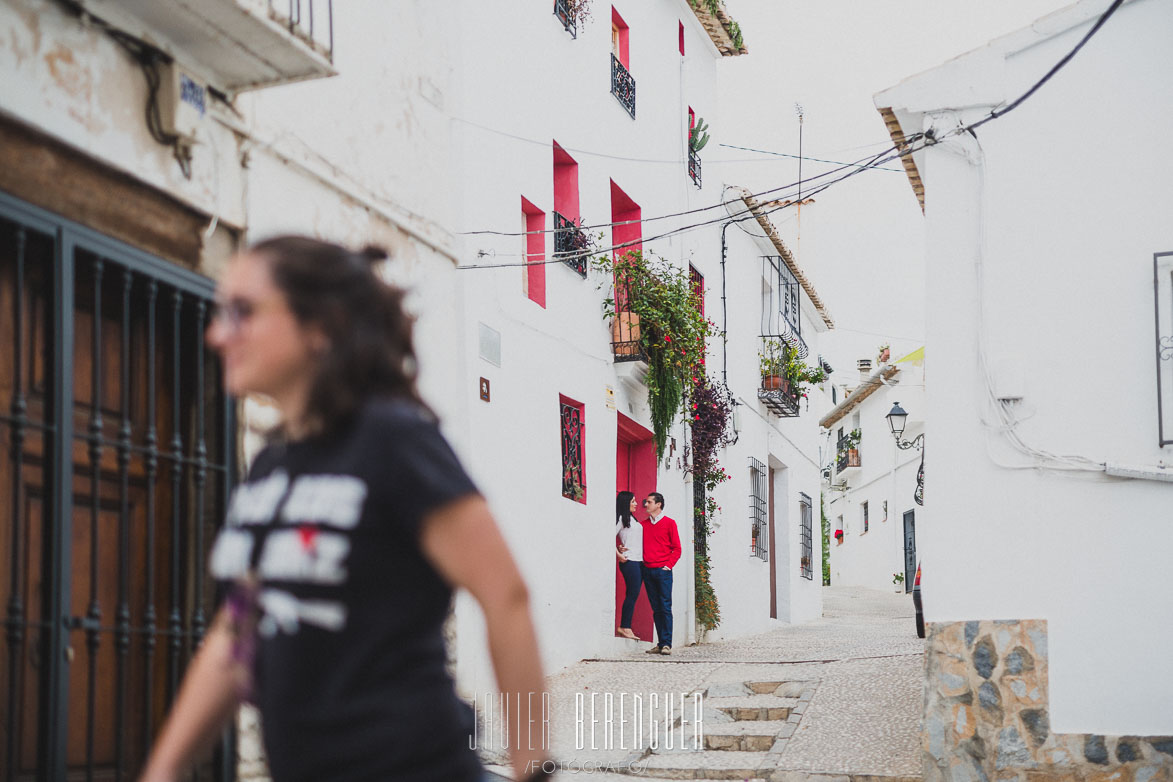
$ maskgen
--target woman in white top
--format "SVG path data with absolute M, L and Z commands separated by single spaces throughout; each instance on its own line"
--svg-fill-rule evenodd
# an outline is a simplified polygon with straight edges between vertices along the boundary
M 634 494 L 628 491 L 622 491 L 617 495 L 616 506 L 616 530 L 618 543 L 616 551 L 620 569 L 626 585 L 625 599 L 622 605 L 620 625 L 618 631 L 621 636 L 634 640 L 639 640 L 631 629 L 633 611 L 642 583 L 643 539 L 643 527 L 632 517 L 637 505 Z

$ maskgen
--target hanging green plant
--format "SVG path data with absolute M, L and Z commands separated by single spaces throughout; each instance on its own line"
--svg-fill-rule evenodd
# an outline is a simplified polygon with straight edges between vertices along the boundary
M 670 428 L 678 415 L 683 411 L 690 389 L 704 377 L 704 360 L 706 339 L 715 332 L 715 325 L 701 314 L 699 300 L 687 273 L 661 258 L 638 250 L 628 252 L 619 258 L 601 257 L 595 259 L 594 266 L 614 280 L 614 294 L 604 301 L 604 318 L 613 322 L 623 314 L 638 324 L 630 336 L 638 340 L 640 349 L 648 364 L 646 381 L 657 460 L 662 459 Z

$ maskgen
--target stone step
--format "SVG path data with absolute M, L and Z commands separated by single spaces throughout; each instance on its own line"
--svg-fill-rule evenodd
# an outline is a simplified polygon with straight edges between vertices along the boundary
M 749 780 L 768 777 L 771 770 L 759 771 L 760 767 L 769 760 L 765 752 L 715 751 L 695 752 L 664 754 L 653 754 L 640 761 L 638 777 L 658 779 L 706 779 Z
M 785 698 L 773 695 L 746 695 L 730 697 L 707 697 L 704 702 L 705 709 L 712 709 L 726 714 L 735 720 L 764 721 L 785 721 L 799 704 L 798 698 Z
M 704 724 L 703 729 L 703 740 L 705 748 L 709 750 L 724 751 L 765 752 L 772 750 L 777 739 L 789 737 L 794 732 L 796 725 L 786 722 L 753 720 L 755 721 L 740 721 L 714 725 Z

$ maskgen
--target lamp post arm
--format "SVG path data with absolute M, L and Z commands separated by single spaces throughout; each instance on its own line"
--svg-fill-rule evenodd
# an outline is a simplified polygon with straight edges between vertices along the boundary
M 896 442 L 897 446 L 900 450 L 908 450 L 913 448 L 922 449 L 924 442 L 924 435 L 923 432 L 910 441 L 897 438 Z

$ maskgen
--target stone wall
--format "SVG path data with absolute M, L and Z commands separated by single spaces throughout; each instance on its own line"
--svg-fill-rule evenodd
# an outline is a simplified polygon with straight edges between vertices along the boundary
M 924 781 L 987 781 L 1044 782 L 1075 780 L 1082 782 L 1173 782 L 1173 738 L 1051 733 L 1049 721 L 1047 622 L 1043 620 L 1012 620 L 929 623 L 925 655 L 926 677 L 925 708 L 922 735 Z

